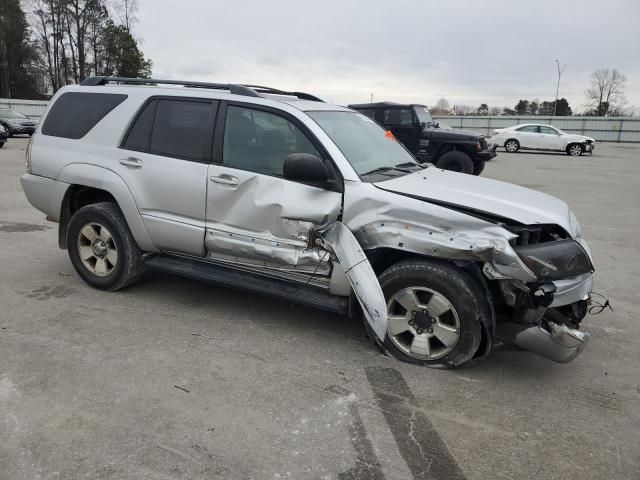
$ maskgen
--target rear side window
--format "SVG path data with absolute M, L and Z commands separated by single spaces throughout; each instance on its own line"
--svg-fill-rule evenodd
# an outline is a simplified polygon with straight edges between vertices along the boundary
M 42 134 L 71 139 L 79 139 L 83 137 L 110 112 L 128 97 L 123 94 L 117 94 L 74 92 L 69 92 L 61 95 L 52 106 L 46 118 L 42 128 Z
M 517 129 L 517 131 L 523 132 L 534 133 L 538 133 L 539 131 L 539 127 L 537 126 L 535 126 L 531 125 L 533 126 L 528 126 L 522 127 Z
M 211 117 L 213 109 L 212 103 L 208 101 L 170 100 L 158 99 L 150 144 L 149 153 L 163 155 L 199 161 L 205 160 L 208 156 L 207 154 L 212 136 L 212 126 Z

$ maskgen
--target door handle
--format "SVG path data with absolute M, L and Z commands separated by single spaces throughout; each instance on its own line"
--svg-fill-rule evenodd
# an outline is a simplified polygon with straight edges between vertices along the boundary
M 129 157 L 125 158 L 119 160 L 120 164 L 131 167 L 137 168 L 141 168 L 143 164 L 143 162 L 141 159 L 133 157 Z
M 224 185 L 233 186 L 237 186 L 239 183 L 238 179 L 235 177 L 223 175 L 219 176 L 211 176 L 210 179 L 212 182 Z

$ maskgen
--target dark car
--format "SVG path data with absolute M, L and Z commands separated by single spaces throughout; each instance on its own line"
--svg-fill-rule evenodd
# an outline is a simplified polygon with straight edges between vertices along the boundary
M 21 134 L 25 134 L 32 135 L 36 128 L 36 122 L 23 114 L 15 110 L 6 108 L 0 108 L 0 124 L 4 126 L 10 136 Z
M 1 124 L 0 126 L 0 148 L 2 148 L 6 142 L 9 134 L 8 133 Z
M 430 162 L 443 169 L 478 175 L 483 171 L 485 162 L 496 156 L 496 147 L 489 148 L 485 136 L 474 132 L 455 130 L 448 128 L 440 128 L 438 123 L 434 121 L 427 107 L 419 104 L 400 104 L 389 102 L 349 105 L 349 107 L 362 113 L 393 132 L 394 136 L 421 162 Z

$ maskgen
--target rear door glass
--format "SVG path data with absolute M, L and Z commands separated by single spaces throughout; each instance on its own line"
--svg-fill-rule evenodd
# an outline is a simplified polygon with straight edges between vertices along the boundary
M 123 146 L 126 149 L 140 151 L 147 151 L 149 147 L 149 143 L 156 109 L 157 101 L 153 100 L 146 105 L 141 113 L 137 117 L 127 136 Z
M 212 125 L 213 101 L 159 99 L 157 105 L 151 138 L 149 152 L 153 154 L 162 155 L 198 161 L 208 160 L 213 132 Z

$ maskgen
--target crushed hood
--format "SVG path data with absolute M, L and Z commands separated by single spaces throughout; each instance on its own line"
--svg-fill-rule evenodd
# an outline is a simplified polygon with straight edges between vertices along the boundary
M 415 173 L 375 183 L 377 188 L 449 207 L 453 209 L 459 209 L 470 213 L 487 214 L 507 220 L 512 220 L 525 225 L 540 224 L 556 224 L 571 233 L 569 206 L 564 202 L 552 196 L 537 191 L 500 181 L 438 169 L 433 166 Z

